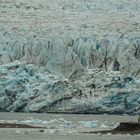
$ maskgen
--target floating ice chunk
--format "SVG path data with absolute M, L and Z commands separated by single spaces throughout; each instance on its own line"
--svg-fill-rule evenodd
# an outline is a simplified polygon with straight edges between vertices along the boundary
M 49 134 L 54 134 L 55 132 L 55 130 L 49 130 Z
M 81 121 L 79 122 L 82 126 L 92 128 L 96 128 L 97 126 L 98 121 Z
M 23 120 L 19 122 L 22 124 L 47 124 L 49 122 L 45 121 L 44 121 L 36 119 L 31 119 L 29 120 Z
M 112 129 L 118 126 L 120 124 L 109 122 L 106 122 L 102 123 L 99 127 L 99 128 L 108 129 Z
M 109 125 L 105 124 L 101 124 L 100 127 L 101 128 L 109 128 Z
M 16 131 L 17 134 L 20 134 L 21 132 L 18 128 Z

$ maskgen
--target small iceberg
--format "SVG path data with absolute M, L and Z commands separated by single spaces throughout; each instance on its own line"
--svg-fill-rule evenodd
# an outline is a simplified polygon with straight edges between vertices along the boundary
M 95 121 L 97 120 L 93 121 L 81 121 L 79 122 L 82 126 L 92 128 L 97 128 L 97 123 L 100 121 Z

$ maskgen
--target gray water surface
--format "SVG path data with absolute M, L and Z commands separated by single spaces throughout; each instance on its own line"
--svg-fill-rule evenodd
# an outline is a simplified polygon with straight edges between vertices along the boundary
M 129 140 L 140 140 L 140 135 L 136 135 L 132 136 L 128 134 L 129 135 L 118 135 L 120 134 L 115 135 L 109 134 L 105 135 L 97 134 L 85 134 L 81 132 L 87 132 L 106 129 L 111 129 L 111 128 L 116 126 L 117 125 L 121 122 L 128 121 L 137 121 L 138 116 L 134 116 L 122 115 L 123 116 L 117 115 L 87 115 L 67 114 L 51 114 L 23 113 L 0 113 L 0 122 L 16 122 L 16 121 L 24 123 L 29 123 L 37 125 L 43 125 L 45 124 L 47 128 L 45 129 L 33 129 L 5 128 L 0 128 L 0 140 L 87 140 L 120 140 L 124 139 Z

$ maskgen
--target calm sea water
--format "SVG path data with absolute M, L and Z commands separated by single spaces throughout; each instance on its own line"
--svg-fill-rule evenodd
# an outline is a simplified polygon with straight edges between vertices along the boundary
M 35 123 L 36 120 L 38 123 L 47 122 L 52 122 L 48 124 L 50 125 L 57 126 L 58 124 L 58 127 L 54 127 L 46 129 L 45 128 L 43 132 L 39 129 L 30 129 L 4 128 L 0 128 L 0 140 L 120 140 L 124 139 L 129 140 L 140 140 L 140 135 L 133 135 L 135 136 L 127 135 L 113 135 L 109 134 L 105 135 L 97 134 L 98 135 L 90 134 L 84 134 L 80 132 L 96 131 L 94 130 L 105 129 L 110 129 L 110 124 L 115 125 L 119 124 L 120 122 L 129 121 L 137 121 L 138 116 L 134 116 L 122 115 L 123 116 L 117 115 L 87 115 L 67 114 L 47 114 L 43 113 L 39 114 L 35 113 L 0 113 L 0 121 L 6 121 L 4 122 L 13 121 L 13 122 L 17 120 L 20 121 L 24 120 L 24 121 L 28 120 L 27 123 L 30 119 L 31 120 Z M 70 122 L 74 127 L 65 128 L 61 127 L 63 123 L 64 124 L 68 122 Z M 96 123 L 95 127 L 93 127 L 94 125 L 92 124 Z

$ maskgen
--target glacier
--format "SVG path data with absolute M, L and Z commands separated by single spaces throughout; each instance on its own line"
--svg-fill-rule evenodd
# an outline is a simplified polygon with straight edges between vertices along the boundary
M 26 0 L 23 2 L 19 0 L 15 2 L 11 0 L 5 1 L 1 0 L 0 11 L 0 90 L 0 111 L 15 112 L 36 112 L 45 113 L 49 112 L 54 113 L 78 113 L 101 114 L 105 113 L 112 114 L 140 114 L 140 29 L 140 20 L 139 1 L 119 0 L 94 0 L 86 1 L 82 0 L 72 1 L 67 0 L 61 1 L 56 0 L 53 4 L 50 0 L 38 0 L 34 2 L 31 0 Z

